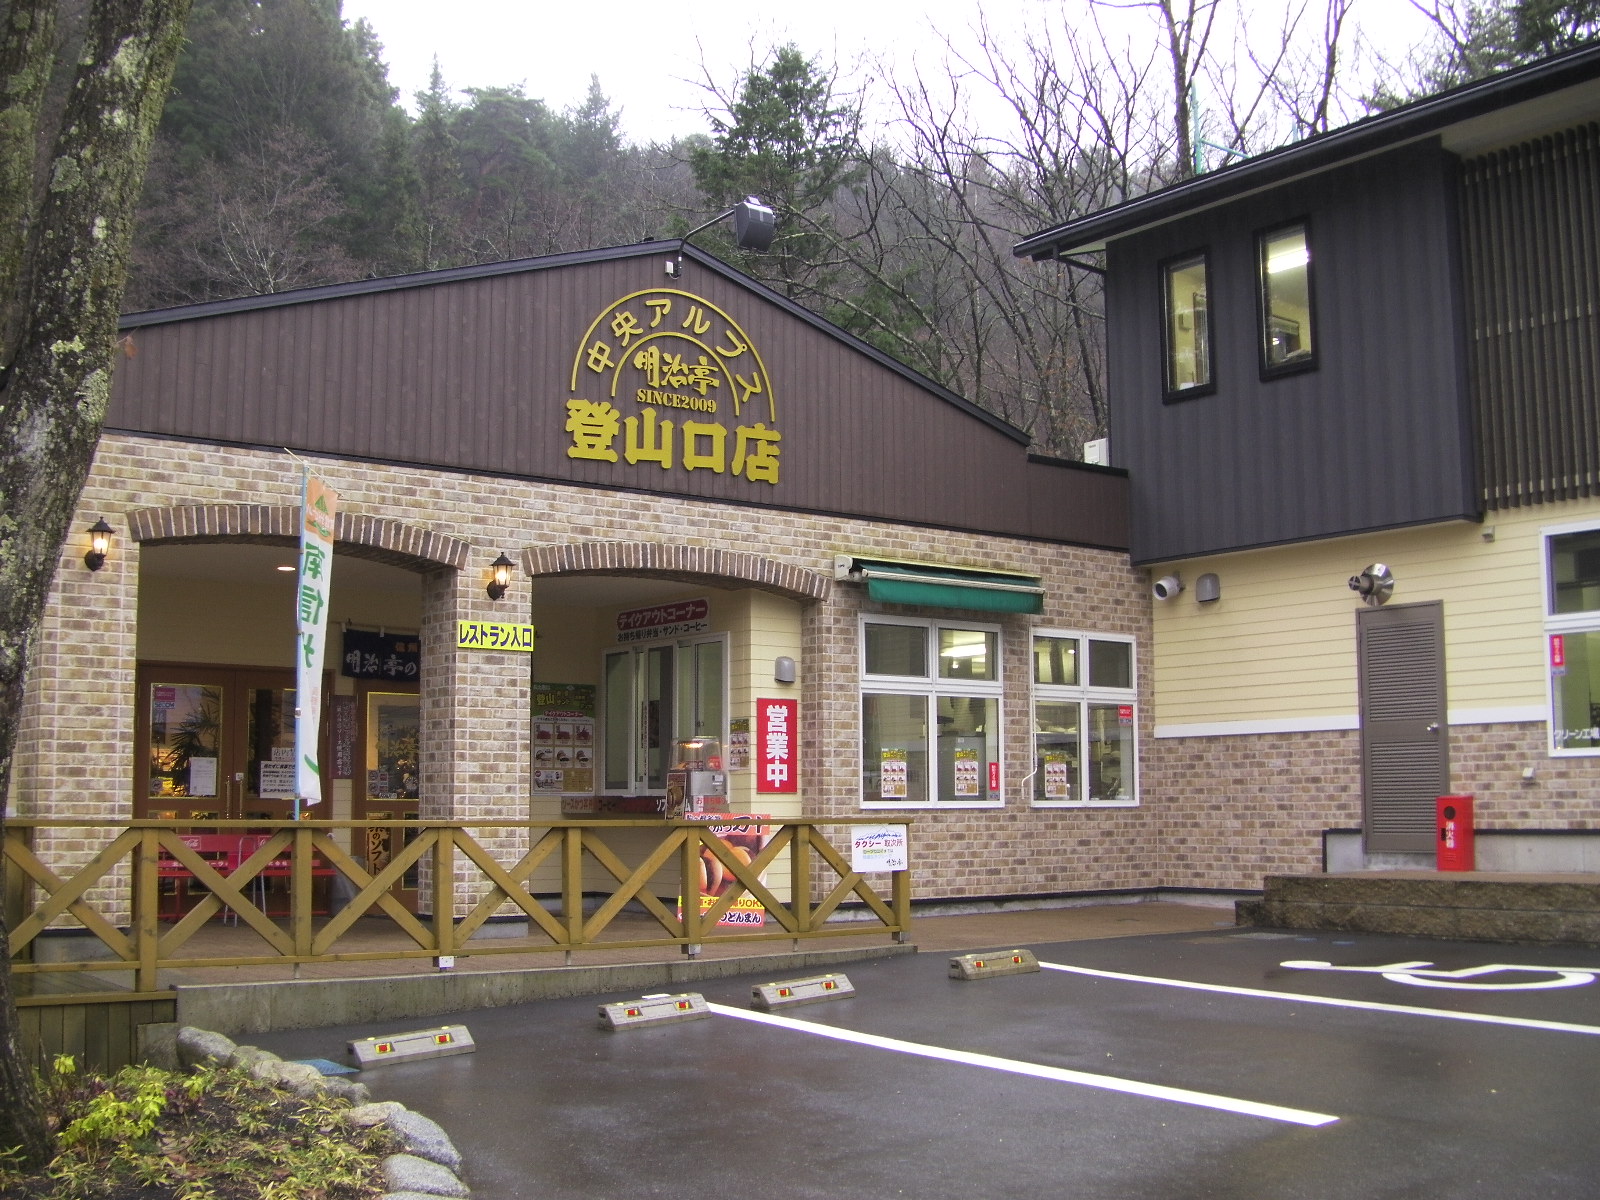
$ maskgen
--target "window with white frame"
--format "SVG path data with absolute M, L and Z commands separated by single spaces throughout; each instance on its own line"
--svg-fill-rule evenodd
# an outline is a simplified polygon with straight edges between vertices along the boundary
M 1136 703 L 1135 645 L 1130 637 L 1041 630 L 1033 638 L 1035 755 L 1032 798 L 1035 806 L 1124 806 L 1137 804 Z
M 1556 755 L 1600 755 L 1600 523 L 1586 525 L 1554 527 L 1545 530 L 1547 664 L 1549 675 L 1550 719 L 1550 751 Z
M 863 618 L 861 627 L 862 797 L 863 806 L 996 806 L 1002 803 L 1000 771 L 1000 714 L 1002 694 L 999 628 L 963 622 L 873 616 Z

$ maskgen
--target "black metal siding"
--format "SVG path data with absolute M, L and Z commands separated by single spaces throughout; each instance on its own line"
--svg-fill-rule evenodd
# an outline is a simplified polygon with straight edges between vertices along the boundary
M 1432 143 L 1374 158 L 1109 245 L 1107 302 L 1114 460 L 1131 472 L 1133 559 L 1146 562 L 1476 515 L 1459 302 L 1454 159 Z M 1311 218 L 1317 370 L 1264 381 L 1258 376 L 1255 232 L 1300 217 Z M 1210 252 L 1216 393 L 1163 405 L 1158 262 L 1197 247 Z

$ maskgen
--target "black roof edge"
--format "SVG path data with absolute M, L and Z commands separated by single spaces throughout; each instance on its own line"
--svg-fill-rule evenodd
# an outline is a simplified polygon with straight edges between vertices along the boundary
M 1438 133 L 1449 126 L 1600 77 L 1600 44 L 1593 43 L 1442 92 L 1164 188 L 1035 233 L 1014 245 L 1013 256 L 1043 260 L 1082 250 L 1085 246 L 1144 227 L 1169 221 L 1196 209 L 1221 202 L 1399 144 Z
M 1031 452 L 1028 456 L 1028 462 L 1036 464 L 1079 470 L 1084 470 L 1095 473 L 1125 477 L 1129 475 L 1128 468 L 1091 463 Z
M 1029 434 L 814 313 L 712 255 L 672 238 L 612 247 L 310 287 L 277 293 L 228 299 L 126 314 L 120 318 L 119 328 L 127 330 L 343 298 L 475 280 L 489 277 L 656 255 L 675 257 L 680 254 L 754 291 L 770 303 L 907 379 L 1023 446 L 1031 444 Z

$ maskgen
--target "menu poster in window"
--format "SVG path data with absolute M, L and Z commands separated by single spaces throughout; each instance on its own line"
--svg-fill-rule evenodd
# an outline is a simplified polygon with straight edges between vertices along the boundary
M 1046 800 L 1071 800 L 1071 779 L 1069 762 L 1066 754 L 1048 753 L 1044 756 L 1044 795 Z
M 595 715 L 596 689 L 593 685 L 559 684 L 534 684 L 532 691 L 534 791 L 546 794 L 592 794 L 594 790 Z
M 908 796 L 909 768 L 906 752 L 900 749 L 885 749 L 881 752 L 880 769 L 880 795 L 882 799 L 904 799 Z
M 726 760 L 726 769 L 730 771 L 744 771 L 750 769 L 750 736 L 751 722 L 749 718 L 732 719 L 729 724 L 730 738 Z
M 980 769 L 977 751 L 970 749 L 957 749 L 954 753 L 954 794 L 959 797 L 977 797 L 980 793 Z

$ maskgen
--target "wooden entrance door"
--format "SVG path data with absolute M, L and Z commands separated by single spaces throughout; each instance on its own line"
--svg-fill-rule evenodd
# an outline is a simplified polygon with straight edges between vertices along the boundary
M 141 818 L 288 820 L 294 816 L 294 739 L 295 677 L 293 670 L 148 663 L 138 667 L 134 812 Z
M 1367 851 L 1394 852 L 1432 851 L 1436 797 L 1450 792 L 1442 605 L 1438 602 L 1361 610 L 1358 614 L 1358 663 L 1364 785 L 1364 838 Z

